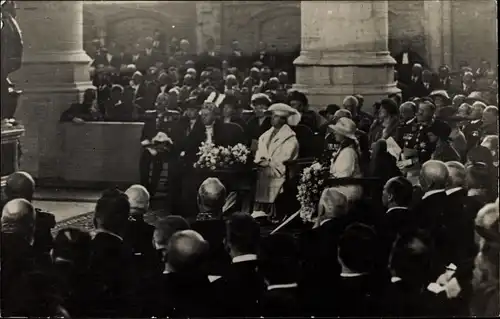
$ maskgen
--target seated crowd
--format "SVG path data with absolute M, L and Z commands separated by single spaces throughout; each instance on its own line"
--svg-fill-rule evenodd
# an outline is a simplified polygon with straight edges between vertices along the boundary
M 305 94 L 289 90 L 285 73 L 279 72 L 277 78 L 263 65 L 250 68 L 250 74 L 240 85 L 238 68 L 231 74 L 212 66 L 197 69 L 196 61 L 186 60 L 183 68 L 139 67 L 131 81 L 119 75 L 125 85 L 111 85 L 106 73 L 97 73 L 99 86 L 103 78 L 108 93 L 88 91 L 83 104 L 72 106 L 60 119 L 78 122 L 102 117 L 109 120 L 135 120 L 152 110 L 169 115 L 186 113 L 187 136 L 174 148 L 181 161 L 191 161 L 201 142 L 232 138 L 218 132 L 214 123 L 234 122 L 243 128 L 248 144 L 257 144 L 252 148 L 258 172 L 254 214 L 225 210 L 230 185 L 224 185 L 218 178 L 207 178 L 195 193 L 175 194 L 172 199 L 183 197 L 198 207 L 193 217 L 174 204 L 166 217 L 159 217 L 153 227 L 143 219 L 150 208 L 151 184 L 133 185 L 124 192 L 112 188 L 103 192 L 94 209 L 94 232 L 64 227 L 53 239 L 49 232 L 55 223 L 52 215 L 36 210 L 31 203 L 36 184 L 28 173 L 17 172 L 8 177 L 6 188 L 7 201 L 3 206 L 1 222 L 2 315 L 10 316 L 119 317 L 348 317 L 465 316 L 497 316 L 499 312 L 499 262 L 500 244 L 498 196 L 498 107 L 492 91 L 496 81 L 486 72 L 471 73 L 465 68 L 458 85 L 443 77 L 447 68 L 441 68 L 437 76 L 415 63 L 410 81 L 397 83 L 402 92 L 390 95 L 373 105 L 373 116 L 363 111 L 363 95 L 346 96 L 341 105 L 330 104 L 320 113 L 310 109 Z M 291 223 L 275 232 L 266 231 L 272 218 L 287 218 L 297 211 L 297 180 L 286 177 L 286 165 L 304 158 L 314 158 L 334 179 L 353 178 L 350 183 L 323 187 L 313 222 Z M 201 133 L 193 137 L 188 134 L 200 122 Z M 206 104 L 209 95 L 215 101 L 222 94 L 221 102 Z M 154 82 L 151 96 L 145 80 Z M 243 116 L 245 108 L 252 114 L 246 122 Z M 180 69 L 186 69 L 181 81 L 177 81 Z M 170 191 L 183 191 L 176 183 Z M 178 162 L 166 158 L 174 168 Z M 153 51 L 154 40 L 146 54 Z M 179 59 L 187 54 L 174 53 Z M 205 57 L 213 57 L 209 48 Z

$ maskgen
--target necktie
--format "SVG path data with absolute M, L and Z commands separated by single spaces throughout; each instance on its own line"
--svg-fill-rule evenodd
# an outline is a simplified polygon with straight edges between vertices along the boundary
M 269 150 L 269 147 L 272 141 L 278 132 L 278 129 L 274 129 L 271 134 L 267 144 L 266 146 Z

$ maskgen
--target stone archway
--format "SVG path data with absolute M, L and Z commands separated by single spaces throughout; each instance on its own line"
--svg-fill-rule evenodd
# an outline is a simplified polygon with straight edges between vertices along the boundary
M 126 46 L 132 45 L 145 38 L 153 35 L 155 29 L 163 30 L 171 24 L 169 17 L 153 10 L 143 10 L 135 8 L 131 8 L 105 18 L 106 20 L 106 31 L 108 41 L 114 41 L 118 44 Z

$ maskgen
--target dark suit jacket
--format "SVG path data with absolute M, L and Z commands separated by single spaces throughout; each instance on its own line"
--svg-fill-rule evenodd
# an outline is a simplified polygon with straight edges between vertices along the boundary
M 381 300 L 381 292 L 385 290 L 385 283 L 370 275 L 364 275 L 355 277 L 340 278 L 338 285 L 334 288 L 334 292 L 330 296 L 332 310 L 329 316 L 352 317 L 381 316 L 385 312 Z
M 483 124 L 482 120 L 481 120 L 474 123 L 470 122 L 465 127 L 463 131 L 464 134 L 467 142 L 467 152 L 475 146 L 479 145 L 481 127 Z
M 295 287 L 290 288 L 278 288 L 266 291 L 263 295 L 259 303 L 260 305 L 260 315 L 266 317 L 277 317 L 281 318 L 286 317 L 298 317 L 303 315 L 301 304 L 301 298 L 299 288 Z
M 422 97 L 430 95 L 431 89 L 427 89 L 422 82 L 421 78 L 416 82 L 412 82 L 410 78 L 410 81 L 408 87 L 408 96 L 409 98 L 414 97 Z
M 398 235 L 406 232 L 412 228 L 412 224 L 413 222 L 411 213 L 409 209 L 400 207 L 402 208 L 394 208 L 387 211 L 383 217 L 380 224 L 378 228 L 378 232 L 381 236 L 384 254 L 387 262 L 390 253 L 392 249 L 393 244 L 396 239 Z
M 264 65 L 269 66 L 273 70 L 276 66 L 276 57 L 271 53 L 266 51 L 261 57 L 261 51 L 258 51 L 253 53 L 251 63 L 258 61 L 262 62 Z
M 252 116 L 248 121 L 246 125 L 247 129 L 247 135 L 249 139 L 254 140 L 258 140 L 261 135 L 269 129 L 271 128 L 271 122 L 270 117 L 266 117 L 263 121 L 261 126 L 259 123 L 259 119 L 257 117 L 253 116 Z
M 138 271 L 138 276 L 145 275 L 149 272 L 156 270 L 160 267 L 155 248 L 153 246 L 152 242 L 153 238 L 153 234 L 155 227 L 147 223 L 140 219 L 130 219 L 127 231 L 124 237 L 124 242 L 131 248 L 134 255 L 133 257 L 134 263 Z
M 80 118 L 86 121 L 90 121 L 94 120 L 94 117 L 90 110 L 90 105 L 86 105 L 81 103 L 73 103 L 70 107 L 70 108 L 65 111 L 61 114 L 60 121 L 61 122 L 70 122 L 76 117 Z
M 44 256 L 48 258 L 50 255 L 50 251 L 53 247 L 53 238 L 51 232 L 52 228 L 54 228 L 56 224 L 55 220 L 55 216 L 51 213 L 36 209 L 36 215 L 35 239 L 33 247 L 36 255 L 40 257 Z
M 148 71 L 149 67 L 154 66 L 156 62 L 163 62 L 163 57 L 161 53 L 157 50 L 153 49 L 150 55 L 149 55 L 144 51 L 140 53 L 137 60 L 135 64 L 136 64 L 137 70 L 141 72 L 145 76 L 147 71 Z
M 411 72 L 413 64 L 418 63 L 425 67 L 425 62 L 423 58 L 416 52 L 412 50 L 407 50 L 401 52 L 394 57 L 397 63 L 396 65 L 396 69 L 399 73 L 399 77 L 403 83 L 409 83 L 411 76 Z M 403 58 L 404 53 L 408 53 L 408 64 L 402 64 Z
M 224 246 L 224 240 L 226 232 L 226 226 L 224 220 L 220 219 L 216 219 L 212 220 L 196 221 L 191 224 L 191 228 L 201 234 L 209 244 L 209 250 L 206 262 L 203 263 L 202 270 L 207 274 L 220 276 L 226 273 L 231 264 L 231 259 Z
M 153 308 L 153 315 L 159 317 L 211 317 L 214 310 L 212 287 L 207 276 L 200 272 L 173 272 L 159 276 L 157 289 L 153 292 L 155 301 Z
M 326 222 L 318 228 L 308 230 L 301 234 L 299 238 L 299 248 L 301 259 L 303 263 L 302 276 L 299 283 L 303 290 L 306 297 L 304 301 L 304 309 L 307 315 L 329 315 L 328 312 L 331 301 L 329 300 L 330 296 L 318 293 L 326 289 L 330 289 L 337 284 L 341 269 L 337 259 L 337 250 L 339 238 L 349 223 L 350 219 L 346 217 L 340 217 Z
M 430 280 L 433 281 L 442 273 L 448 258 L 449 247 L 447 247 L 447 232 L 446 217 L 450 210 L 448 206 L 449 201 L 445 190 L 437 193 L 432 194 L 416 203 L 412 209 L 414 226 L 427 232 L 434 241 L 435 249 L 435 253 L 433 258 L 434 262 L 433 266 L 435 273 L 430 274 Z
M 245 261 L 231 264 L 227 273 L 217 280 L 212 283 L 216 300 L 215 306 L 219 311 L 218 315 L 234 317 L 245 316 L 249 316 L 253 317 L 259 315 L 258 301 L 262 298 L 263 293 L 266 291 L 266 287 L 263 276 L 258 269 L 258 261 Z
M 126 65 L 133 64 L 133 59 L 131 54 L 126 53 L 122 55 L 116 55 L 112 57 L 110 64 L 112 66 L 118 70 L 120 69 L 121 65 Z
M 209 52 L 205 51 L 200 54 L 199 55 L 196 63 L 197 65 L 197 69 L 200 73 L 201 72 L 207 68 L 210 67 L 216 68 L 220 69 L 221 67 L 222 60 L 220 55 L 218 52 L 214 52 L 215 54 L 214 56 L 210 55 Z
M 131 312 L 133 304 L 135 289 L 133 264 L 132 259 L 132 251 L 123 241 L 116 237 L 106 233 L 97 233 L 93 239 L 91 245 L 91 252 L 89 273 L 91 277 L 93 294 L 90 298 L 90 304 L 87 308 L 87 316 L 104 316 L 109 317 L 122 316 L 126 316 Z

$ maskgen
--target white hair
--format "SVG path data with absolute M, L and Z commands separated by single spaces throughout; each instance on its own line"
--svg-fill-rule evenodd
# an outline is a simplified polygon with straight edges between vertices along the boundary
M 130 205 L 131 210 L 135 210 L 134 209 L 146 211 L 149 209 L 150 199 L 150 195 L 148 191 L 143 185 L 136 184 L 129 187 L 125 192 L 128 197 Z

